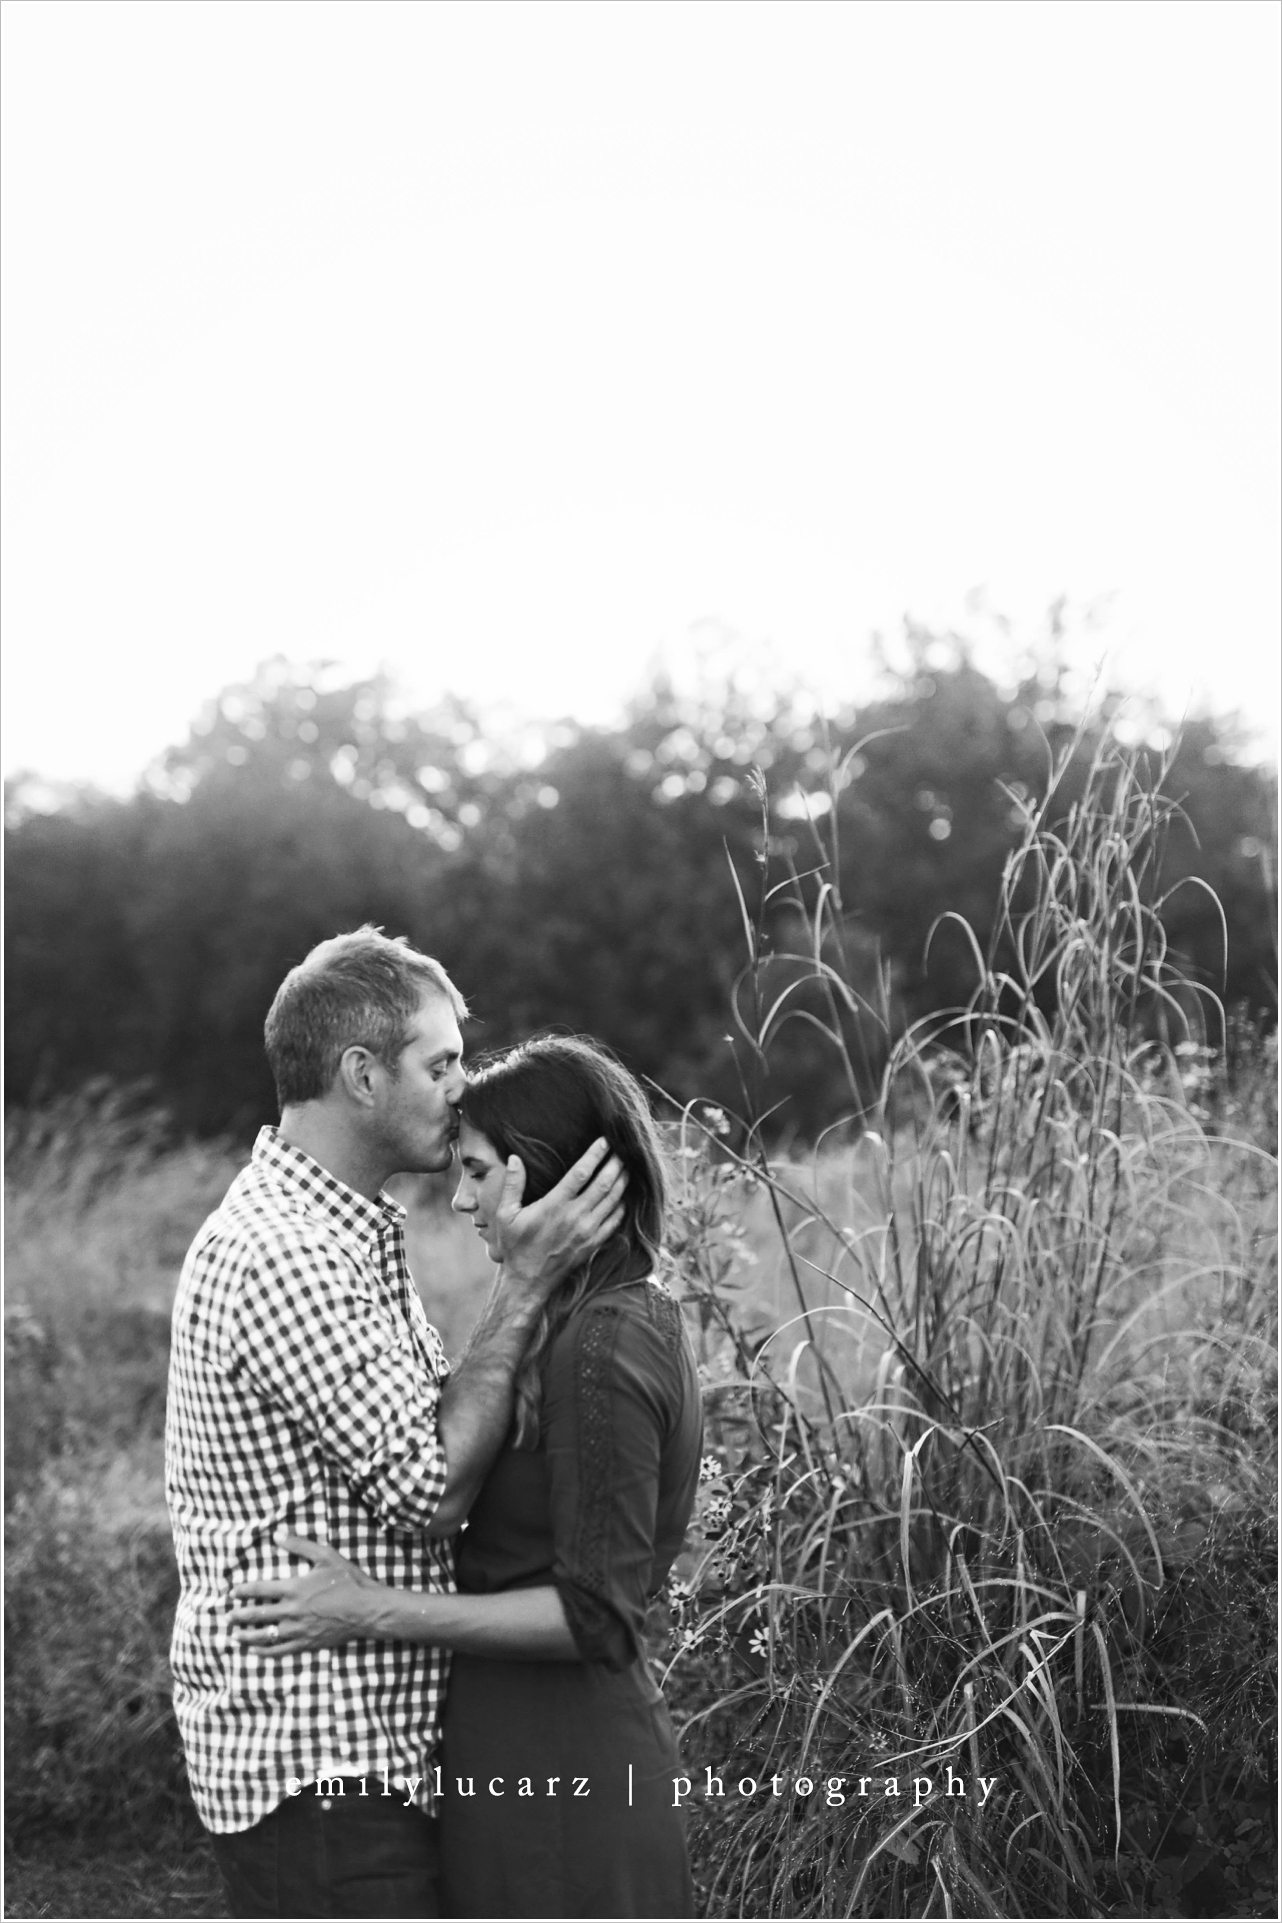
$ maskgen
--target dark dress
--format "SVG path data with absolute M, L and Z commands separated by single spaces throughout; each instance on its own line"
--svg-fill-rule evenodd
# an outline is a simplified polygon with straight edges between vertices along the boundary
M 535 1450 L 506 1449 L 496 1461 L 461 1536 L 458 1587 L 474 1594 L 553 1583 L 561 1596 L 580 1660 L 557 1662 L 454 1656 L 447 1693 L 442 1748 L 442 1871 L 448 1911 L 464 1917 L 689 1917 L 695 1912 L 683 1828 L 671 1781 L 682 1770 L 668 1714 L 640 1648 L 643 1618 L 680 1548 L 695 1497 L 702 1444 L 701 1404 L 694 1360 L 676 1303 L 652 1280 L 599 1291 L 576 1309 L 547 1352 L 539 1445 Z

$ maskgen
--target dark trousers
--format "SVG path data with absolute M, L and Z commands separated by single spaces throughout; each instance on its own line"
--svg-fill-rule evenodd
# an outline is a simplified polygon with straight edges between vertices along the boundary
M 318 1794 L 318 1784 L 310 1783 L 248 1830 L 210 1836 L 234 1918 L 300 1917 L 429 1918 L 439 1917 L 437 1821 L 405 1803 L 403 1792 L 382 1797 L 378 1777 L 370 1777 L 368 1795 L 361 1796 L 359 1777 L 324 1781 L 327 1792 L 341 1784 L 342 1794 Z

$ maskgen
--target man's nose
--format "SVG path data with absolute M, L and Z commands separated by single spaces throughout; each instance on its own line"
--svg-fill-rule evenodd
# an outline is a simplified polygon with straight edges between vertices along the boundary
M 455 1068 L 447 1083 L 446 1098 L 451 1107 L 457 1108 L 461 1102 L 466 1085 L 466 1075 L 460 1063 Z

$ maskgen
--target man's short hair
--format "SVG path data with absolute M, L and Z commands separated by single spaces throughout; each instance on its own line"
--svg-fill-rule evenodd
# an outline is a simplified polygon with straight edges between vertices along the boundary
M 361 1045 L 394 1070 L 426 992 L 444 996 L 460 1023 L 467 1017 L 467 1005 L 440 963 L 413 947 L 405 937 L 390 938 L 370 924 L 321 942 L 284 977 L 265 1020 L 265 1045 L 281 1108 L 323 1097 L 331 1089 L 345 1050 Z

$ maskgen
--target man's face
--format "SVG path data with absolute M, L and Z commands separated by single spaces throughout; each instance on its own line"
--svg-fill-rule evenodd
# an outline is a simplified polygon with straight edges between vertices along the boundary
M 377 1121 L 389 1161 L 389 1172 L 440 1172 L 449 1167 L 458 1126 L 457 1107 L 465 1085 L 462 1064 L 463 1041 L 457 1021 L 446 997 L 430 990 L 421 1001 L 408 1041 L 391 1069 L 384 1069 Z

